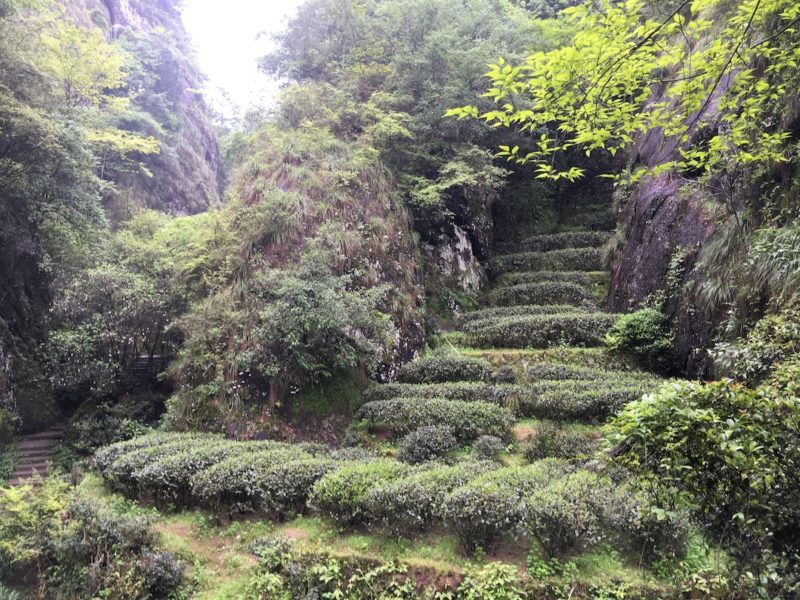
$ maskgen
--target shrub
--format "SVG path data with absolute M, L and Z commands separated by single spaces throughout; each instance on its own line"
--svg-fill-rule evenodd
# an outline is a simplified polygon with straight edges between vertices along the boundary
M 439 466 L 407 476 L 372 489 L 368 494 L 367 503 L 372 519 L 394 535 L 409 535 L 431 525 L 442 517 L 441 506 L 447 494 L 455 488 L 463 485 L 481 473 L 491 469 L 488 463 L 463 463 L 452 466 Z
M 524 272 L 510 272 L 500 275 L 494 282 L 495 287 L 514 286 L 522 284 L 526 284 L 559 281 L 572 283 L 588 287 L 599 278 L 591 272 L 581 271 L 536 271 Z
M 589 312 L 587 307 L 564 305 L 523 305 L 521 306 L 494 307 L 463 313 L 457 317 L 456 322 L 462 327 L 469 323 L 480 321 L 488 322 L 507 317 L 546 315 L 567 314 Z
M 652 374 L 642 371 L 624 371 L 612 370 L 560 363 L 551 363 L 543 362 L 533 364 L 526 367 L 525 372 L 528 381 L 533 382 L 544 380 L 549 381 L 553 380 L 612 381 L 640 382 L 648 385 L 657 383 L 661 380 Z
M 574 283 L 562 281 L 549 281 L 551 282 L 528 283 L 496 288 L 489 293 L 488 299 L 490 304 L 496 306 L 531 305 L 575 305 L 592 306 L 596 304 L 596 297 L 587 287 Z
M 683 502 L 690 500 L 693 512 L 715 534 L 726 534 L 732 550 L 747 553 L 758 540 L 765 545 L 775 544 L 782 547 L 794 543 L 800 530 L 800 490 L 796 483 L 800 477 L 800 399 L 768 387 L 755 390 L 727 382 L 708 383 L 673 383 L 662 386 L 657 392 L 627 405 L 611 425 L 608 439 L 615 447 L 615 460 L 651 480 L 653 489 L 671 496 L 673 488 L 681 490 Z
M 489 460 L 496 460 L 501 453 L 504 452 L 506 447 L 504 442 L 500 438 L 493 436 L 480 436 L 473 445 L 473 451 L 478 459 Z
M 494 258 L 490 263 L 490 271 L 494 275 L 510 271 L 602 271 L 601 251 L 596 248 L 571 248 L 544 252 L 530 252 L 506 255 Z
M 640 398 L 644 392 L 644 388 L 640 385 L 627 385 L 623 382 L 619 388 L 609 384 L 597 384 L 593 387 L 584 385 L 582 390 L 576 386 L 564 386 L 560 389 L 552 389 L 544 392 L 520 406 L 519 413 L 527 417 L 563 421 L 582 421 L 599 422 L 616 413 L 626 404 Z
M 397 455 L 398 459 L 404 462 L 415 464 L 438 459 L 454 449 L 458 443 L 450 426 L 443 426 L 433 425 L 431 426 L 423 426 L 408 434 L 402 439 Z
M 107 483 L 114 489 L 130 496 L 137 496 L 139 492 L 138 485 L 137 472 L 145 468 L 160 459 L 193 449 L 197 445 L 212 438 L 204 438 L 191 435 L 176 435 L 164 440 L 159 444 L 132 449 L 121 454 L 102 474 Z
M 500 319 L 469 322 L 463 326 L 468 341 L 471 345 L 481 348 L 501 347 L 514 348 L 544 348 L 564 344 L 575 346 L 598 346 L 603 344 L 605 334 L 615 323 L 615 315 L 601 312 L 569 312 L 560 314 L 505 317 Z
M 750 330 L 745 338 L 734 343 L 721 343 L 716 345 L 712 353 L 717 372 L 756 385 L 765 378 L 773 367 L 782 361 L 800 352 L 800 308 L 790 308 L 775 314 L 767 314 Z
M 445 499 L 442 508 L 442 513 L 448 526 L 456 533 L 464 550 L 470 552 L 479 547 L 483 548 L 502 535 L 518 533 L 523 522 L 524 508 L 522 500 L 534 490 L 547 484 L 553 477 L 557 477 L 568 470 L 567 464 L 550 459 L 528 466 L 499 469 L 480 476 L 466 484 L 453 490 Z
M 576 231 L 534 236 L 523 240 L 520 245 L 522 250 L 536 252 L 585 247 L 600 247 L 607 243 L 611 236 L 610 232 L 600 231 Z
M 351 526 L 368 522 L 370 515 L 367 500 L 370 490 L 380 485 L 400 478 L 410 472 L 408 466 L 393 460 L 378 460 L 370 462 L 345 466 L 322 477 L 312 488 L 308 501 L 309 506 L 332 518 L 338 526 Z
M 192 478 L 195 474 L 213 465 L 229 458 L 237 458 L 242 461 L 247 461 L 250 453 L 281 447 L 280 443 L 267 441 L 251 442 L 242 442 L 219 440 L 213 440 L 206 442 L 199 442 L 193 445 L 191 449 L 185 450 L 157 459 L 134 473 L 141 498 L 152 501 L 163 507 L 169 506 L 180 507 L 190 506 L 193 502 L 192 493 Z
M 12 488 L 0 488 L 0 578 L 11 577 L 25 572 L 44 562 L 44 555 L 49 539 L 56 534 L 60 526 L 62 513 L 67 506 L 68 500 L 67 496 L 68 486 L 64 483 L 46 479 L 44 484 L 37 488 L 28 484 Z
M 111 444 L 98 449 L 95 453 L 95 465 L 101 473 L 105 472 L 111 465 L 115 461 L 125 453 L 149 447 L 155 447 L 173 441 L 179 440 L 190 434 L 168 433 L 153 433 L 136 437 L 132 439 Z M 213 436 L 197 435 L 197 439 L 222 439 L 218 436 Z
M 49 590 L 48 597 L 83 598 L 168 598 L 177 590 L 181 583 L 184 566 L 170 553 L 156 551 L 149 519 L 139 516 L 134 517 L 118 515 L 88 500 L 78 500 L 69 507 L 66 518 L 66 525 L 49 543 L 49 561 L 51 565 L 45 573 L 44 579 Z
M 551 555 L 559 555 L 574 548 L 585 549 L 598 544 L 604 537 L 603 521 L 604 501 L 613 494 L 613 487 L 610 481 L 590 472 L 581 470 L 553 480 L 533 491 L 525 500 L 525 527 L 529 534 Z
M 518 570 L 514 565 L 498 563 L 488 563 L 486 565 L 468 572 L 459 586 L 457 597 L 464 600 L 523 600 L 528 597 L 522 589 Z
M 634 375 L 619 374 L 616 378 L 597 381 L 583 380 L 546 380 L 526 385 L 504 384 L 483 384 L 468 382 L 417 385 L 407 384 L 386 384 L 372 387 L 364 393 L 370 403 L 404 398 L 433 399 L 439 398 L 464 402 L 480 402 L 501 405 L 519 415 L 539 418 L 597 420 L 615 411 L 624 403 L 637 398 L 653 386 L 654 378 L 640 378 Z
M 398 378 L 400 382 L 413 384 L 418 383 L 435 383 L 453 381 L 485 381 L 489 379 L 492 371 L 491 365 L 485 360 L 457 355 L 444 355 L 421 358 L 405 365 L 401 368 Z
M 468 442 L 482 435 L 492 435 L 507 439 L 514 421 L 512 413 L 502 407 L 484 402 L 467 402 L 438 399 L 398 398 L 384 401 L 370 402 L 360 408 L 355 418 L 365 420 L 370 428 L 385 430 L 396 436 L 402 436 L 420 427 L 434 425 L 449 426 L 459 442 Z
M 493 383 L 514 383 L 517 378 L 516 374 L 513 368 L 509 366 L 502 366 L 492 373 L 491 379 Z
M 264 497 L 259 487 L 266 473 L 274 468 L 290 461 L 306 459 L 311 457 L 299 448 L 282 445 L 271 449 L 250 453 L 245 461 L 239 456 L 234 456 L 213 465 L 195 474 L 191 479 L 192 493 L 199 505 L 210 509 L 217 514 L 247 512 L 261 509 Z
M 545 458 L 582 459 L 591 455 L 599 445 L 599 441 L 593 433 L 560 426 L 554 423 L 543 422 L 537 429 L 536 435 L 528 443 L 525 448 L 525 456 L 531 463 Z
M 619 317 L 607 335 L 605 341 L 610 348 L 632 355 L 646 368 L 662 371 L 668 370 L 670 366 L 670 358 L 672 354 L 673 337 L 669 331 L 667 317 L 659 310 L 652 308 L 644 308 L 639 310 Z
M 334 471 L 346 463 L 323 458 L 309 458 L 300 460 L 295 460 L 275 466 L 263 473 L 262 477 L 257 482 L 258 489 L 261 496 L 259 505 L 262 510 L 281 516 L 291 513 L 301 513 L 305 510 L 309 494 L 315 483 L 325 475 Z
M 689 539 L 692 531 L 687 513 L 682 510 L 664 510 L 645 492 L 636 488 L 637 482 L 632 481 L 614 487 L 608 494 L 604 501 L 603 519 L 609 538 L 614 538 L 617 545 L 640 557 L 642 561 L 649 562 L 658 559 L 681 559 L 686 555 Z

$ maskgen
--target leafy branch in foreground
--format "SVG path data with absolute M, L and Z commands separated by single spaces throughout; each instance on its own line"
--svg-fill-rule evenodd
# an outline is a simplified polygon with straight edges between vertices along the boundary
M 631 176 L 634 182 L 646 174 L 678 169 L 700 174 L 731 160 L 743 165 L 773 161 L 787 162 L 786 100 L 798 83 L 800 5 L 793 0 L 744 0 L 729 8 L 720 0 L 687 0 L 660 8 L 643 0 L 601 0 L 569 8 L 563 12 L 578 32 L 572 44 L 549 52 L 536 52 L 519 65 L 510 65 L 501 57 L 486 74 L 491 86 L 484 95 L 494 100 L 498 107 L 483 113 L 474 105 L 450 109 L 445 116 L 482 119 L 494 127 L 513 127 L 532 136 L 532 148 L 500 146 L 498 156 L 519 164 L 533 163 L 538 178 L 576 180 L 585 174 L 579 167 L 560 168 L 554 158 L 567 151 L 581 150 L 588 156 L 599 149 L 614 155 L 632 145 L 637 135 L 658 129 L 662 130 L 664 149 L 677 158 L 656 168 L 639 167 Z

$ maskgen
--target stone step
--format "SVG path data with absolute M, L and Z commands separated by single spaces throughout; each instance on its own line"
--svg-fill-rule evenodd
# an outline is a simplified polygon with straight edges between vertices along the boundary
M 22 440 L 16 443 L 16 447 L 18 454 L 28 450 L 47 450 L 51 448 L 57 440 L 39 439 L 34 440 Z
M 45 463 L 43 464 L 38 464 L 17 468 L 12 475 L 12 478 L 21 479 L 21 478 L 30 477 L 37 473 L 42 476 L 46 476 L 49 471 L 49 463 Z
M 50 456 L 50 452 L 35 452 L 37 453 L 18 454 L 16 458 L 16 464 L 18 465 L 29 464 L 39 462 L 43 460 L 47 460 Z

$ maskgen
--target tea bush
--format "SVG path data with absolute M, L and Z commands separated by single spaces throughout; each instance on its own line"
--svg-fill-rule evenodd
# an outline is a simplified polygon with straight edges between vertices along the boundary
M 162 433 L 158 432 L 140 436 L 126 441 L 118 442 L 102 447 L 95 452 L 94 459 L 95 465 L 102 474 L 107 470 L 116 459 L 129 452 L 150 447 L 156 447 L 169 442 L 190 438 L 201 440 L 205 440 L 222 439 L 221 436 L 216 436 L 204 434 L 194 434 Z
M 300 449 L 287 445 L 277 445 L 271 449 L 250 453 L 244 461 L 241 456 L 234 456 L 213 465 L 195 474 L 191 481 L 193 498 L 200 506 L 210 509 L 217 514 L 248 512 L 261 509 L 264 497 L 259 487 L 266 473 L 279 466 L 291 461 L 306 459 L 312 457 Z
M 494 284 L 495 288 L 525 284 L 548 282 L 567 282 L 589 287 L 587 286 L 596 281 L 597 277 L 593 272 L 579 271 L 534 271 L 524 272 L 510 272 L 502 274 L 495 280 Z
M 402 366 L 397 379 L 403 383 L 413 384 L 422 383 L 436 383 L 454 381 L 486 381 L 490 378 L 492 371 L 491 365 L 485 360 L 457 355 L 441 355 L 421 358 Z
M 525 527 L 529 534 L 551 555 L 559 555 L 571 549 L 586 549 L 597 544 L 604 539 L 603 516 L 605 499 L 612 494 L 613 488 L 611 482 L 594 473 L 582 470 L 551 481 L 539 488 L 532 491 L 525 501 Z
M 492 259 L 489 266 L 490 271 L 494 276 L 511 271 L 599 271 L 603 269 L 600 249 L 594 248 L 571 248 L 544 252 L 529 252 L 505 255 Z
M 398 398 L 390 400 L 369 402 L 360 408 L 354 418 L 366 421 L 370 429 L 388 431 L 394 436 L 402 436 L 420 427 L 434 425 L 449 426 L 458 440 L 465 443 L 475 439 L 481 435 L 493 435 L 505 439 L 509 437 L 514 418 L 511 412 L 500 406 L 483 402 L 467 402 L 438 399 L 408 398 Z
M 669 371 L 673 344 L 673 336 L 670 331 L 667 317 L 660 310 L 653 308 L 644 308 L 637 311 L 620 316 L 606 336 L 606 343 L 611 348 L 632 355 L 646 368 L 661 371 Z
M 506 448 L 504 441 L 497 437 L 493 436 L 481 436 L 473 443 L 473 452 L 478 459 L 487 460 L 496 460 L 502 452 L 504 452 Z
M 394 535 L 410 535 L 431 525 L 442 518 L 441 507 L 446 496 L 451 490 L 462 485 L 492 467 L 487 463 L 462 463 L 451 466 L 437 466 L 376 487 L 369 492 L 367 502 L 372 520 Z
M 599 447 L 600 441 L 593 433 L 561 426 L 556 423 L 544 422 L 538 426 L 536 434 L 527 443 L 524 450 L 526 459 L 533 462 L 546 458 L 577 459 L 583 459 L 588 457 Z
M 655 384 L 661 380 L 652 374 L 642 371 L 620 371 L 560 363 L 551 363 L 543 362 L 529 365 L 525 369 L 526 378 L 531 382 L 537 382 L 543 380 L 555 380 L 610 381 L 621 381 L 640 382 L 644 385 Z
M 77 500 L 70 505 L 66 513 L 65 525 L 47 544 L 49 565 L 44 574 L 45 585 L 48 589 L 48 597 L 69 598 L 170 598 L 178 589 L 182 581 L 184 566 L 170 553 L 155 550 L 156 544 L 148 518 L 117 515 L 89 500 Z
M 410 467 L 396 461 L 388 460 L 378 460 L 370 462 L 345 466 L 326 475 L 314 484 L 308 499 L 308 505 L 331 518 L 341 527 L 363 524 L 371 519 L 367 500 L 371 490 L 381 485 L 403 477 L 410 472 Z
M 192 478 L 195 474 L 229 458 L 238 458 L 243 461 L 248 461 L 248 454 L 281 446 L 276 442 L 242 442 L 219 440 L 199 442 L 192 445 L 191 449 L 185 450 L 157 459 L 134 473 L 141 499 L 153 502 L 161 507 L 174 507 L 179 508 L 191 505 L 193 501 L 192 492 Z
M 300 460 L 295 460 L 275 466 L 264 472 L 257 482 L 258 489 L 260 496 L 259 509 L 282 517 L 288 514 L 303 513 L 306 508 L 308 496 L 314 484 L 324 476 L 347 464 L 324 458 L 309 458 Z
M 500 536 L 519 533 L 523 523 L 524 511 L 523 499 L 537 489 L 545 486 L 554 478 L 559 477 L 569 470 L 568 466 L 560 461 L 548 459 L 529 466 L 505 468 L 484 474 L 453 490 L 445 499 L 442 506 L 442 513 L 447 524 L 457 535 L 464 550 L 470 552 L 479 547 L 484 548 Z
M 607 243 L 611 236 L 610 232 L 600 231 L 577 231 L 533 236 L 522 241 L 520 245 L 521 249 L 528 251 L 540 252 L 572 248 L 591 247 L 597 247 L 602 246 Z
M 102 472 L 103 477 L 112 489 L 133 497 L 139 495 L 137 472 L 162 458 L 169 457 L 184 451 L 188 451 L 201 443 L 204 439 L 189 435 L 178 435 L 166 439 L 159 444 L 149 445 L 124 452 Z
M 402 440 L 397 455 L 398 460 L 408 463 L 415 464 L 439 459 L 455 448 L 459 444 L 453 433 L 453 429 L 448 426 L 434 425 L 430 426 L 423 426 L 408 434 Z
M 469 344 L 481 348 L 503 347 L 512 348 L 545 348 L 565 344 L 576 346 L 599 346 L 604 343 L 605 335 L 614 324 L 616 319 L 614 315 L 601 312 L 568 312 L 559 314 L 506 317 L 494 320 L 472 321 L 463 326 Z
M 615 460 L 648 479 L 658 492 L 671 496 L 675 490 L 681 491 L 681 501 L 690 505 L 696 517 L 716 535 L 726 535 L 730 550 L 746 555 L 758 544 L 783 550 L 793 547 L 800 531 L 800 489 L 796 484 L 800 475 L 800 398 L 769 386 L 754 390 L 724 381 L 705 384 L 684 382 L 665 384 L 656 392 L 626 406 L 612 423 L 608 436 L 615 449 Z
M 483 384 L 471 382 L 456 382 L 441 384 L 386 384 L 369 388 L 364 395 L 370 403 L 405 398 L 432 399 L 440 398 L 463 402 L 480 402 L 501 405 L 521 416 L 543 418 L 566 419 L 572 417 L 584 420 L 595 420 L 603 417 L 618 409 L 623 403 L 637 398 L 652 386 L 655 380 L 651 378 L 641 378 L 634 375 L 620 374 L 615 377 L 609 376 L 600 381 L 580 380 L 545 380 L 526 385 L 506 384 Z
M 497 288 L 491 291 L 488 296 L 489 304 L 496 306 L 533 305 L 567 305 L 590 306 L 596 305 L 596 298 L 589 288 L 579 284 L 563 281 L 550 281 L 537 283 L 527 283 Z
M 622 383 L 620 388 L 609 384 L 599 384 L 581 389 L 576 386 L 565 386 L 561 389 L 555 388 L 541 393 L 536 398 L 526 402 L 520 406 L 519 413 L 527 417 L 560 421 L 601 422 L 611 415 L 616 414 L 626 403 L 639 399 L 647 388 L 637 385 Z
M 588 307 L 565 305 L 524 305 L 520 306 L 495 307 L 467 312 L 457 316 L 456 321 L 462 327 L 469 323 L 480 321 L 488 323 L 494 320 L 510 317 L 529 316 L 555 315 L 590 312 Z

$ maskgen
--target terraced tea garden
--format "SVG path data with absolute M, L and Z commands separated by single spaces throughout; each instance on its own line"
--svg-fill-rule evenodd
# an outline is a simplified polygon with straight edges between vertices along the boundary
M 272 441 L 234 441 L 210 434 L 154 433 L 102 448 L 95 456 L 96 467 L 110 490 L 164 511 L 201 511 L 223 521 L 256 517 L 297 533 L 311 522 L 336 536 L 365 535 L 374 539 L 423 539 L 430 534 L 453 541 L 451 560 L 428 567 L 459 574 L 458 554 L 477 564 L 493 559 L 528 568 L 527 581 L 560 580 L 565 567 L 577 579 L 618 578 L 627 589 L 669 589 L 669 582 L 658 580 L 656 565 L 681 559 L 692 535 L 680 513 L 661 510 L 618 469 L 609 469 L 602 453 L 603 423 L 626 403 L 659 385 L 662 380 L 604 347 L 604 337 L 617 318 L 603 309 L 607 277 L 601 269 L 601 247 L 610 237 L 606 232 L 583 231 L 537 236 L 523 241 L 512 253 L 496 256 L 488 267 L 493 281 L 482 308 L 457 316 L 457 329 L 444 333 L 438 348 L 403 366 L 395 382 L 369 386 L 339 448 Z M 415 565 L 413 551 L 402 559 Z

